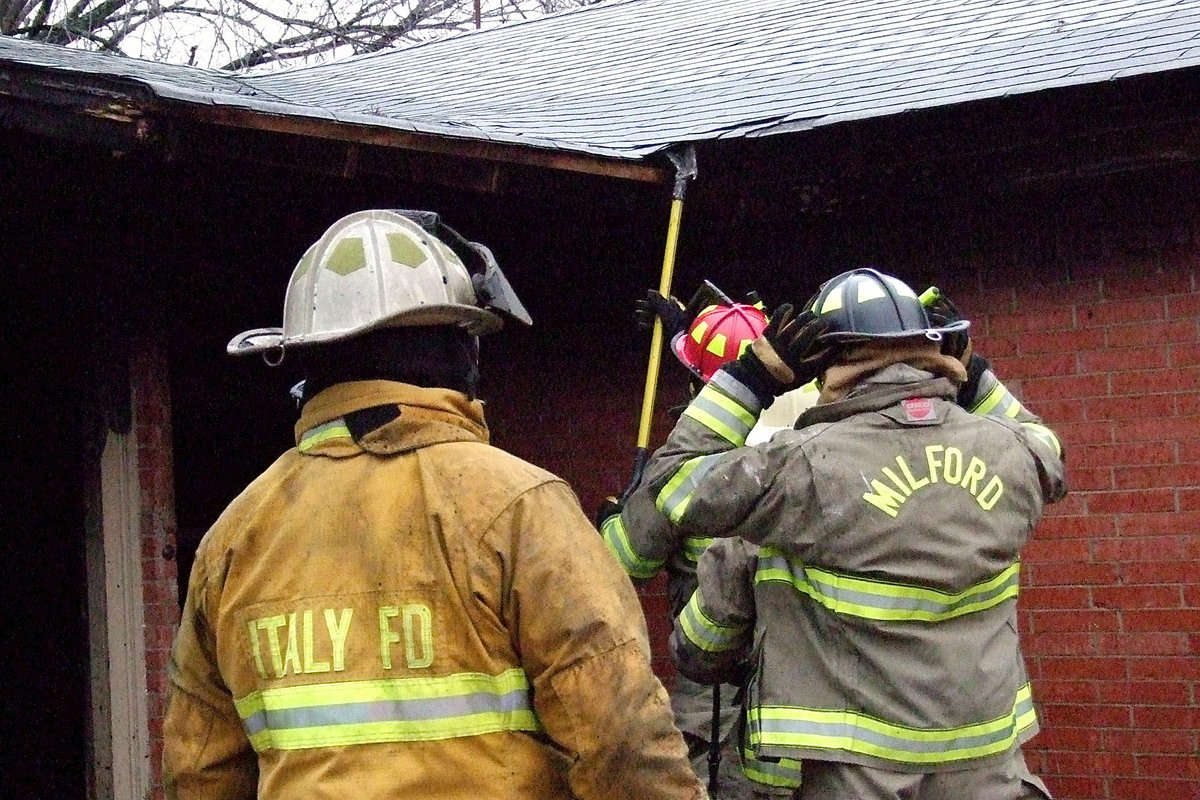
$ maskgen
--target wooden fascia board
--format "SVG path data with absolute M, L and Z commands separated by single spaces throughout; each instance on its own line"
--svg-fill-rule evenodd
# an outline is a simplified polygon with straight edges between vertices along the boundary
M 158 110 L 175 117 L 215 125 L 341 141 L 349 143 L 448 155 L 479 160 L 539 167 L 562 171 L 578 172 L 646 183 L 669 184 L 674 180 L 673 172 L 666 168 L 645 163 L 542 148 L 443 136 L 329 120 L 281 115 L 228 107 L 173 104 Z
M 441 154 L 491 162 L 532 166 L 670 186 L 675 177 L 672 169 L 649 163 L 546 148 L 459 138 L 324 119 L 277 114 L 241 108 L 166 100 L 154 94 L 152 88 L 132 80 L 8 66 L 0 66 L 0 98 L 7 94 L 31 102 L 71 108 L 86 115 L 120 123 L 135 123 L 137 139 L 146 138 L 155 118 L 165 118 L 251 130 L 287 134 L 412 151 Z

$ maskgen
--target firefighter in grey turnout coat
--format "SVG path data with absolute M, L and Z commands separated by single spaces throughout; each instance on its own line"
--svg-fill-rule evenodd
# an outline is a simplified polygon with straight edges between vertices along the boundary
M 677 620 L 671 646 L 681 671 L 699 681 L 725 678 L 749 661 L 743 744 L 758 759 L 803 759 L 799 798 L 1005 799 L 1050 796 L 1025 763 L 1019 746 L 1037 732 L 1037 722 L 1016 628 L 1019 552 L 1047 504 L 1065 496 L 1064 459 L 1057 437 L 1011 395 L 970 348 L 967 324 L 945 300 L 928 316 L 910 286 L 873 270 L 853 270 L 829 281 L 800 315 L 781 308 L 749 351 L 716 374 L 690 405 L 646 471 L 658 507 L 673 523 L 694 535 L 742 538 L 714 542 L 699 562 L 699 588 Z M 755 447 L 743 446 L 760 410 L 776 394 L 814 377 L 822 379 L 821 400 L 790 429 Z

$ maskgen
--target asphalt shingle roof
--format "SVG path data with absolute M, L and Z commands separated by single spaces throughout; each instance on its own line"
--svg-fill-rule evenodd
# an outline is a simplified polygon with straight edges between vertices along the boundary
M 73 71 L 125 76 L 143 82 L 162 97 L 474 139 L 514 143 L 635 159 L 680 142 L 795 132 L 840 122 L 1200 65 L 1200 3 L 1183 0 L 825 0 L 614 0 L 551 16 L 410 47 L 273 73 L 237 75 L 44 47 L 0 39 L 0 60 Z

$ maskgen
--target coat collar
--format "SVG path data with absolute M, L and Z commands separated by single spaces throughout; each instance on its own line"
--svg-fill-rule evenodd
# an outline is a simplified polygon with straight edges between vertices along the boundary
M 877 411 L 911 397 L 931 397 L 953 400 L 957 395 L 957 387 L 947 378 L 938 376 L 904 363 L 896 363 L 878 371 L 856 385 L 843 400 L 814 406 L 802 413 L 794 426 L 798 429 L 816 423 L 837 421 L 862 412 Z
M 487 443 L 489 438 L 481 401 L 469 399 L 461 393 L 446 389 L 424 388 L 398 382 L 374 380 L 341 383 L 324 390 L 305 403 L 295 429 L 297 446 L 303 454 L 343 457 L 366 451 L 381 455 L 403 452 L 433 444 L 454 441 L 475 441 Z M 399 412 L 398 416 L 355 439 L 345 421 L 346 416 L 362 410 L 380 406 L 395 406 Z

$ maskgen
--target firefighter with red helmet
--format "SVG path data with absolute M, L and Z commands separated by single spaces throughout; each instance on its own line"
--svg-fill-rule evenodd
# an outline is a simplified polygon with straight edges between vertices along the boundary
M 680 612 L 696 588 L 696 564 L 712 538 L 682 534 L 655 506 L 653 494 L 636 487 L 623 503 L 610 498 L 600 510 L 597 520 L 603 539 L 626 572 L 636 580 L 648 580 L 665 570 L 671 619 Z M 669 331 L 671 351 L 689 373 L 693 395 L 724 365 L 737 358 L 767 328 L 768 320 L 760 302 L 734 303 L 713 287 L 708 293 L 715 302 L 705 305 L 693 298 L 694 317 L 682 304 L 652 292 L 639 305 L 639 316 L 645 325 L 651 312 L 661 318 Z M 709 787 L 715 799 L 742 800 L 761 795 L 785 792 L 794 784 L 797 764 L 789 761 L 759 762 L 743 756 L 736 747 L 735 730 L 739 717 L 738 686 L 731 683 L 718 688 L 717 740 L 720 744 L 718 785 Z M 676 724 L 684 734 L 695 773 L 703 779 L 708 775 L 713 757 L 714 687 L 678 674 L 670 696 Z M 783 426 L 789 427 L 798 413 L 816 401 L 815 387 L 807 386 L 776 401 L 782 415 L 795 411 L 792 418 L 757 431 L 762 438 Z
M 1037 719 L 1016 630 L 1019 553 L 1044 508 L 1066 493 L 1063 453 L 1058 437 L 1004 388 L 969 342 L 968 323 L 944 297 L 926 309 L 908 284 L 874 269 L 856 269 L 832 278 L 800 313 L 781 307 L 761 337 L 710 379 L 646 467 L 645 484 L 659 511 L 689 536 L 718 536 L 699 562 L 698 589 L 679 615 L 670 643 L 680 671 L 700 681 L 749 672 L 743 735 L 746 750 L 759 760 L 791 759 L 801 764 L 797 800 L 1012 800 L 1050 797 L 1026 765 L 1019 746 L 1037 732 Z M 788 430 L 755 447 L 744 444 L 761 408 L 790 386 L 817 378 L 821 399 Z

